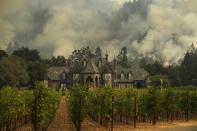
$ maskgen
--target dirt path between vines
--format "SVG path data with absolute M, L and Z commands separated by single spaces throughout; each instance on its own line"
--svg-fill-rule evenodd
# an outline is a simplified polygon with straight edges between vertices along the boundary
M 138 131 L 197 131 L 197 121 L 191 121 L 187 122 L 181 121 L 176 121 L 172 123 L 170 122 L 159 122 L 154 126 L 150 123 L 137 123 L 137 126 L 135 130 L 133 127 L 133 125 L 120 124 L 116 124 L 114 130 L 115 131 L 131 131 L 129 130 Z
M 197 121 L 192 121 L 188 122 L 176 122 L 172 123 L 160 122 L 155 126 L 153 126 L 149 123 L 138 123 L 136 129 L 134 129 L 132 125 L 118 124 L 115 125 L 114 131 L 197 131 Z M 83 122 L 82 127 L 82 131 L 109 131 L 102 126 L 96 122 L 93 121 L 89 118 L 88 118 Z M 32 131 L 30 123 L 26 125 L 14 131 Z M 52 130 L 57 131 L 70 131 L 66 129 L 57 129 L 55 128 Z M 72 131 L 72 128 L 71 130 Z
M 27 123 L 29 124 L 23 125 L 23 126 L 16 129 L 15 131 L 32 131 L 32 127 L 31 123 Z
M 76 131 L 76 129 L 73 123 L 70 118 L 67 107 L 67 103 L 65 102 L 64 97 L 63 97 L 60 102 L 60 104 L 56 112 L 55 116 L 49 126 L 47 130 L 48 131 Z
M 65 98 L 63 97 L 57 110 L 54 118 L 48 128 L 47 131 L 76 131 L 76 128 L 71 120 L 71 118 L 70 118 L 67 106 L 67 102 L 65 102 Z M 92 119 L 88 117 L 88 118 L 84 120 L 84 123 L 83 121 L 81 128 L 82 126 L 82 131 L 109 131 L 106 129 L 98 123 L 93 121 L 94 120 L 90 120 Z
M 185 121 L 177 121 L 172 123 L 170 122 L 158 122 L 157 125 L 153 126 L 152 124 L 148 123 L 137 123 L 137 127 L 138 128 L 134 129 L 132 124 L 129 125 L 123 124 L 114 123 L 114 131 L 197 131 L 197 121 L 183 122 Z M 110 130 L 105 128 L 98 123 L 93 121 L 92 119 L 88 118 L 87 118 L 82 125 L 82 131 L 110 131 Z
M 90 118 L 88 118 L 90 117 L 86 118 L 82 124 L 82 131 L 109 131 L 109 130 L 102 126 L 98 123 L 94 121 Z

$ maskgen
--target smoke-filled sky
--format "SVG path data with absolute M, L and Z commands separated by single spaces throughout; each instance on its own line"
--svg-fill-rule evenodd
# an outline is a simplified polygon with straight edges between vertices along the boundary
M 0 0 L 0 49 L 6 49 L 9 43 L 15 44 L 18 43 L 18 45 L 37 49 L 41 52 L 41 56 L 62 55 L 66 57 L 74 50 L 88 45 L 93 48 L 100 46 L 103 50 L 107 50 L 112 58 L 114 54 L 118 54 L 121 47 L 126 46 L 130 57 L 143 56 L 152 57 L 158 59 L 168 59 L 172 63 L 176 63 L 184 54 L 192 42 L 197 46 L 197 0 Z

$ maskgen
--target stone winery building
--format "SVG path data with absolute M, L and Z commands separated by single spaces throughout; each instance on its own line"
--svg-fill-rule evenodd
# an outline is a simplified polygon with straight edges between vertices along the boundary
M 105 58 L 99 59 L 90 59 L 88 60 L 84 58 L 81 62 L 82 63 L 72 63 L 72 58 L 68 59 L 67 66 L 57 67 L 53 67 L 49 68 L 47 78 L 47 83 L 48 87 L 63 87 L 67 88 L 71 87 L 75 85 L 83 85 L 96 88 L 107 86 L 123 88 L 131 87 L 142 88 L 146 88 L 148 85 L 149 76 L 148 72 L 141 68 L 124 68 L 116 62 L 116 58 L 114 58 L 112 62 L 108 62 L 108 54 L 106 51 Z

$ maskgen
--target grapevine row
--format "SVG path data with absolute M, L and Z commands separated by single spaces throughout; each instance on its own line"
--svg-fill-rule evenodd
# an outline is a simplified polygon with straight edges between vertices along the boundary
M 39 130 L 46 130 L 48 126 L 50 123 L 51 119 L 55 113 L 56 110 L 59 104 L 60 100 L 60 92 L 55 91 L 54 89 L 48 88 L 47 88 L 43 82 L 37 82 L 35 85 L 34 97 L 37 97 L 38 99 L 38 105 L 35 105 L 35 102 L 33 109 L 38 109 L 38 126 Z M 35 123 L 35 110 L 32 114 L 32 123 L 36 124 Z M 34 106 L 38 106 L 37 108 Z
M 197 118 L 197 92 L 193 91 L 187 92 L 189 91 L 183 91 L 170 89 L 166 89 L 160 90 L 153 88 L 138 90 L 133 88 L 121 89 L 116 89 L 108 87 L 93 89 L 89 89 L 86 87 L 78 86 L 72 88 L 67 94 L 67 100 L 69 104 L 70 113 L 73 121 L 76 125 L 78 127 L 80 116 L 79 117 L 80 112 L 79 97 L 82 97 L 82 121 L 89 115 L 92 119 L 109 128 L 109 123 L 111 118 L 112 104 L 112 96 L 114 96 L 114 117 L 115 121 L 124 123 L 129 124 L 133 123 L 135 107 L 135 96 L 137 99 L 137 105 L 136 103 L 137 109 L 136 111 L 137 115 L 137 122 L 153 122 L 154 115 L 153 111 L 156 110 L 155 114 L 155 120 L 160 121 L 167 121 L 176 119 L 187 120 L 192 116 Z
M 6 87 L 0 91 L 0 124 L 1 130 L 12 130 L 20 126 L 25 123 L 29 119 L 31 115 L 33 102 L 34 98 L 33 93 L 32 91 L 20 91 L 16 88 L 14 88 Z
M 38 124 L 39 130 L 46 130 L 59 104 L 60 100 L 60 92 L 55 91 L 54 89 L 48 88 L 46 87 L 44 83 L 38 81 L 35 85 L 35 90 L 32 91 L 28 90 L 19 90 L 16 88 L 7 87 L 0 90 L 0 130 L 3 131 L 7 131 L 12 130 L 18 128 L 28 122 L 32 122 L 32 128 L 35 128 L 35 112 L 37 106 L 38 118 Z M 38 103 L 36 106 L 35 101 L 36 96 L 38 99 Z

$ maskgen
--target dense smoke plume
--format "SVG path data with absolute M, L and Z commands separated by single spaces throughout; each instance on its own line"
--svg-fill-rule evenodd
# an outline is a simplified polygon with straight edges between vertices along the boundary
M 197 0 L 136 0 L 123 2 L 127 0 L 46 0 L 14 0 L 14 2 L 10 0 L 0 0 L 0 48 L 5 49 L 8 47 L 24 46 L 40 50 L 42 56 L 48 57 L 52 55 L 63 55 L 67 57 L 73 50 L 88 45 L 93 48 L 100 46 L 104 50 L 108 50 L 110 57 L 118 53 L 121 47 L 126 46 L 130 57 L 138 57 L 147 56 L 162 60 L 168 59 L 170 63 L 177 63 L 192 43 L 197 47 L 197 22 L 196 24 L 197 16 Z

